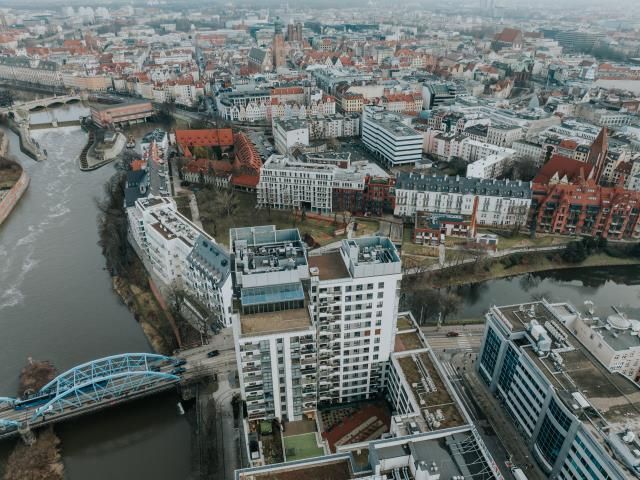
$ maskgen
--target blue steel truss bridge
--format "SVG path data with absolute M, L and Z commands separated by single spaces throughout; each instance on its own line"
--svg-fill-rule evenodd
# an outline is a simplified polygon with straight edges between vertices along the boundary
M 94 360 L 72 368 L 58 376 L 38 391 L 23 398 L 0 397 L 0 439 L 19 434 L 24 434 L 35 428 L 81 415 L 175 387 L 185 376 L 193 376 L 199 373 L 191 370 L 185 359 L 147 353 L 127 353 Z

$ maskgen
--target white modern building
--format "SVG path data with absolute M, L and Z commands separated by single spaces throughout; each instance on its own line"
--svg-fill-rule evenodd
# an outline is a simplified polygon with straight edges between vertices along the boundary
M 586 313 L 582 314 L 570 305 L 554 306 L 554 311 L 562 320 L 567 329 L 611 372 L 617 372 L 637 382 L 640 378 L 640 320 L 628 318 L 624 312 L 619 311 L 610 315 L 606 319 Z
M 524 136 L 524 130 L 522 127 L 514 125 L 492 125 L 488 127 L 486 141 L 497 146 L 510 148 L 514 142 L 523 138 Z
M 568 480 L 585 478 L 621 480 L 640 477 L 640 442 L 637 437 L 640 427 L 637 413 L 640 406 L 640 386 L 619 373 L 613 373 L 597 360 L 590 348 L 582 344 L 565 324 L 562 311 L 567 309 L 566 304 L 552 305 L 544 300 L 527 304 L 492 307 L 488 313 L 483 341 L 476 365 L 480 376 L 497 398 L 501 401 L 536 461 L 549 478 Z
M 375 397 L 384 387 L 385 368 L 394 346 L 401 275 L 400 257 L 393 243 L 386 237 L 370 237 L 343 241 L 340 250 L 308 257 L 297 229 L 278 230 L 273 226 L 235 228 L 230 231 L 234 269 L 234 287 L 239 306 L 233 324 L 242 394 L 247 403 L 249 420 L 276 418 L 287 420 L 299 420 L 305 414 L 311 415 L 318 403 L 331 404 Z
M 388 174 L 377 165 L 366 162 L 350 162 L 349 155 L 330 153 L 307 154 L 298 158 L 286 155 L 272 155 L 263 165 L 257 189 L 257 203 L 260 208 L 295 209 L 329 214 L 334 208 L 334 193 L 338 190 L 345 191 L 364 192 L 367 177 L 376 178 L 389 178 Z
M 502 147 L 485 142 L 474 140 L 470 138 L 465 138 L 459 142 L 459 146 L 457 148 L 459 157 L 468 162 L 473 162 L 491 155 L 501 155 L 509 157 L 513 157 L 515 153 L 513 149 Z
M 242 396 L 246 403 L 249 420 L 278 418 L 291 421 L 300 419 L 306 413 L 313 412 L 316 407 L 317 358 L 316 353 L 316 330 L 312 321 L 312 308 L 302 282 L 310 280 L 306 249 L 297 229 L 277 230 L 275 226 L 261 226 L 231 229 L 230 236 L 234 268 L 233 272 L 235 293 L 239 306 L 234 316 L 233 329 Z
M 261 207 L 270 207 L 282 209 L 295 208 L 327 213 L 332 210 L 332 185 L 335 166 L 331 165 L 301 161 L 285 155 L 272 155 L 264 164 L 261 171 L 260 178 L 257 188 L 257 204 Z
M 273 133 L 276 150 L 282 155 L 289 153 L 293 147 L 300 146 L 309 146 L 309 128 L 306 120 L 294 119 L 287 120 L 273 119 Z
M 454 389 L 447 373 L 425 340 L 410 313 L 400 313 L 398 317 L 395 350 L 390 356 L 385 369 L 385 394 L 392 411 L 390 430 L 379 439 L 355 443 L 347 442 L 336 447 L 337 453 L 304 460 L 291 461 L 274 465 L 263 465 L 260 458 L 254 467 L 236 471 L 235 480 L 249 480 L 259 478 L 278 478 L 281 474 L 298 476 L 302 478 L 325 479 L 331 478 L 369 480 L 400 479 L 432 480 L 473 478 L 487 480 L 504 478 Z M 342 368 L 328 366 L 332 376 L 337 379 Z M 357 382 L 358 374 L 354 371 L 353 381 Z M 323 384 L 319 382 L 319 389 L 323 390 Z M 320 362 L 320 373 L 324 365 Z
M 483 158 L 479 159 L 467 165 L 466 176 L 474 178 L 489 179 L 496 178 L 502 175 L 509 164 L 511 160 L 511 156 L 504 154 L 493 154 Z
M 394 244 L 387 237 L 367 237 L 341 241 L 340 250 L 309 257 L 311 284 L 309 296 L 313 308 L 312 313 L 317 332 L 318 370 L 318 404 L 338 403 L 371 398 L 381 393 L 384 387 L 385 368 L 393 351 L 398 312 L 400 282 L 402 277 L 400 256 Z
M 127 212 L 131 236 L 145 264 L 152 274 L 168 288 L 176 288 L 182 290 L 195 301 L 200 303 L 213 314 L 211 321 L 225 327 L 231 325 L 232 299 L 232 285 L 230 271 L 229 255 L 215 240 L 179 213 L 173 200 L 166 197 L 149 196 L 145 198 L 139 198 L 132 207 L 127 208 Z
M 399 173 L 396 180 L 396 204 L 394 212 L 395 216 L 415 218 L 416 212 L 442 213 L 472 216 L 477 225 L 497 226 L 525 225 L 531 202 L 531 182 L 472 178 L 448 176 L 427 175 L 412 173 Z
M 372 106 L 364 106 L 362 120 L 362 139 L 365 146 L 388 167 L 410 164 L 414 164 L 422 159 L 422 151 L 423 135 L 409 126 L 403 120 L 403 116 L 385 111 L 382 107 Z

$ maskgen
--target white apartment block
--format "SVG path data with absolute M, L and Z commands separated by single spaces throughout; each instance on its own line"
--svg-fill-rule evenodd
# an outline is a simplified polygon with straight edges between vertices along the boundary
M 486 179 L 496 178 L 502 175 L 509 164 L 511 160 L 510 156 L 503 154 L 493 154 L 467 165 L 466 176 L 468 177 Z
M 421 160 L 422 154 L 423 135 L 404 123 L 402 117 L 396 114 L 387 112 L 377 106 L 367 106 L 363 108 L 362 123 L 362 139 L 365 146 L 377 156 L 388 167 L 415 163 Z
M 276 230 L 275 225 L 234 229 L 230 231 L 234 269 L 235 294 L 239 301 L 239 310 L 234 316 L 233 327 L 242 394 L 247 403 L 249 420 L 274 418 L 296 420 L 314 411 L 318 403 L 337 403 L 374 397 L 383 389 L 386 365 L 394 348 L 401 275 L 400 257 L 393 243 L 385 236 L 343 240 L 340 250 L 309 257 L 297 229 Z
M 531 183 L 527 182 L 503 180 L 490 180 L 474 178 L 424 175 L 415 173 L 399 173 L 396 180 L 396 206 L 394 212 L 396 216 L 414 218 L 417 212 L 443 213 L 474 216 L 477 224 L 491 226 L 512 226 L 525 224 L 531 203 Z
M 524 131 L 521 127 L 513 125 L 493 125 L 488 127 L 486 141 L 497 146 L 511 148 L 514 142 L 523 138 L 524 136 Z
M 261 171 L 260 180 L 257 187 L 257 202 L 259 207 L 270 207 L 282 209 L 294 208 L 299 209 L 303 208 L 311 211 L 329 213 L 332 208 L 332 194 L 334 171 L 334 166 L 323 164 L 298 161 L 287 156 L 273 155 L 264 163 Z
M 360 115 L 354 114 L 337 114 L 333 115 L 322 115 L 312 116 L 307 119 L 309 130 L 309 135 L 310 139 L 325 139 L 358 136 L 360 133 Z
M 296 146 L 309 146 L 309 129 L 306 120 L 293 119 L 291 120 L 283 120 L 275 119 L 273 122 L 273 133 L 276 150 L 283 155 L 289 153 L 292 148 Z
M 519 140 L 521 141 L 516 141 L 512 144 L 512 148 L 515 152 L 515 156 L 522 158 L 530 158 L 536 161 L 539 166 L 543 163 L 545 153 L 542 145 L 524 140 Z
M 290 421 L 300 419 L 304 413 L 315 411 L 316 405 L 316 376 L 317 370 L 316 343 L 316 330 L 312 322 L 312 308 L 302 283 L 309 280 L 309 273 L 306 250 L 297 229 L 276 230 L 275 226 L 237 228 L 230 231 L 234 269 L 234 289 L 240 307 L 234 315 L 233 328 L 242 397 L 246 402 L 249 420 L 268 418 L 286 419 Z
M 475 162 L 475 161 L 486 157 L 490 155 L 502 154 L 511 157 L 516 153 L 513 149 L 502 147 L 485 142 L 481 142 L 467 138 L 465 138 L 459 142 L 458 155 L 467 162 Z
M 309 294 L 313 318 L 317 331 L 318 381 L 318 404 L 337 403 L 364 399 L 376 396 L 384 387 L 385 367 L 393 351 L 397 320 L 401 275 L 401 262 L 397 249 L 387 237 L 369 237 L 342 241 L 339 251 L 309 257 L 311 285 Z
M 183 290 L 213 313 L 213 320 L 224 326 L 231 325 L 232 295 L 229 255 L 215 240 L 179 213 L 174 201 L 170 198 L 150 196 L 138 199 L 127 211 L 131 236 L 151 273 L 167 287 L 176 287 Z
M 31 60 L 25 57 L 5 57 L 0 60 L 0 79 L 54 87 L 62 87 L 63 83 L 62 76 L 57 64 L 46 61 Z
M 260 208 L 301 209 L 314 212 L 327 213 L 333 212 L 333 189 L 364 191 L 367 176 L 378 178 L 385 178 L 389 175 L 376 164 L 364 162 L 350 162 L 349 157 L 341 154 L 320 153 L 318 154 L 308 154 L 298 159 L 285 155 L 272 155 L 263 165 L 257 189 L 257 203 Z

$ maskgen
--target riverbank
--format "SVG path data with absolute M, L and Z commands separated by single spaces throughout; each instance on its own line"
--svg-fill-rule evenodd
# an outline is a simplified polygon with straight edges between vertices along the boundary
M 8 137 L 0 132 L 0 226 L 6 220 L 24 194 L 28 187 L 30 182 L 30 178 L 22 167 L 16 162 L 9 160 L 5 157 L 8 147 Z
M 38 432 L 33 432 L 35 443 L 27 444 L 22 441 L 17 442 L 7 461 L 7 466 L 3 480 L 20 480 L 24 479 L 43 480 L 62 480 L 64 476 L 64 467 L 61 456 L 60 447 L 60 441 L 52 426 Z M 18 392 L 18 396 L 23 398 L 26 394 L 38 391 L 56 376 L 57 371 L 51 363 L 46 361 L 35 361 L 29 358 L 28 363 L 21 371 Z
M 470 271 L 471 263 L 429 273 L 425 277 L 424 286 L 430 288 L 452 287 L 489 281 L 529 273 L 534 273 L 555 270 L 610 266 L 617 266 L 640 265 L 640 258 L 621 258 L 602 253 L 593 254 L 580 263 L 572 263 L 563 261 L 557 255 L 550 258 L 544 254 L 534 254 L 525 257 L 525 262 L 511 266 L 507 266 L 499 261 L 493 261 L 488 268 L 480 268 L 475 271 Z M 453 273 L 441 276 L 441 272 L 448 270 Z
M 22 480 L 26 479 L 35 480 L 64 480 L 64 467 L 60 451 L 60 440 L 54 432 L 52 426 L 43 430 L 37 434 L 37 441 L 32 445 L 27 445 L 22 442 L 18 442 L 9 457 L 7 462 L 4 480 Z
M 113 289 L 127 307 L 133 314 L 135 319 L 140 325 L 153 350 L 157 353 L 169 355 L 181 345 L 168 314 L 159 303 L 153 293 L 150 286 L 144 284 L 146 278 L 140 282 L 131 279 L 141 277 L 140 273 L 133 272 L 144 268 L 139 260 L 135 259 L 131 268 L 131 277 L 119 276 L 112 277 Z M 146 277 L 146 271 L 141 274 Z

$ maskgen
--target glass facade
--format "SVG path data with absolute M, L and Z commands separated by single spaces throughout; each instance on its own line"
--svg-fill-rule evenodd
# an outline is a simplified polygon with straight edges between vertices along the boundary
M 508 347 L 506 352 L 505 357 L 502 368 L 499 378 L 499 384 L 504 391 L 508 391 L 514 376 L 517 367 L 519 363 L 519 359 L 517 354 L 513 347 Z
M 571 418 L 562 411 L 561 407 L 557 404 L 555 400 L 551 400 L 549 407 L 550 412 L 561 427 L 567 432 L 572 422 Z
M 488 374 L 488 377 L 483 375 L 484 380 L 488 383 L 490 383 L 496 364 L 499 351 L 501 344 L 501 340 L 492 328 L 488 328 L 480 362 Z
M 608 480 L 612 478 L 596 457 L 588 447 L 579 434 L 575 440 L 571 448 L 568 456 L 561 472 L 561 477 L 570 480 Z
M 536 440 L 536 444 L 545 460 L 551 465 L 553 465 L 558 457 L 564 441 L 565 437 L 554 425 L 547 414 L 544 419 L 544 420 Z

